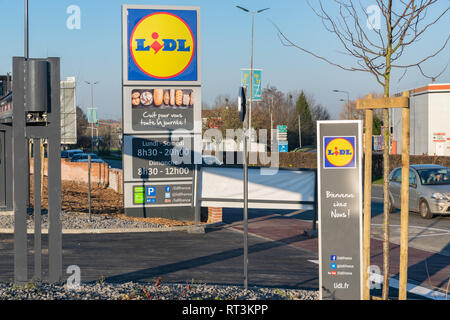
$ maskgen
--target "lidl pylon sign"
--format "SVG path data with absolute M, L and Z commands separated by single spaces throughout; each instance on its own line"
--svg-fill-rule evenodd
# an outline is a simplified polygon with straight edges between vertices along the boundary
M 134 6 L 127 9 L 125 17 L 126 21 L 123 35 L 125 44 L 123 50 L 125 64 L 124 69 L 125 82 L 130 84 L 159 83 L 168 84 L 176 82 L 182 82 L 188 84 L 200 84 L 199 57 L 199 9 L 186 7 L 186 9 L 151 6 L 142 7 Z
M 195 179 L 198 175 L 198 168 L 193 164 L 200 161 L 197 156 L 201 154 L 201 104 L 200 7 L 140 5 L 122 5 L 122 105 L 123 151 L 123 201 L 125 215 L 132 217 L 159 217 L 193 221 L 198 203 L 196 197 L 198 186 Z

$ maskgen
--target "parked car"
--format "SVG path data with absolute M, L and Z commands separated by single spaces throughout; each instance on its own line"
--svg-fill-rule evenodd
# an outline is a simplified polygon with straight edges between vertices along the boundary
M 409 207 L 410 211 L 419 212 L 422 218 L 427 219 L 431 219 L 435 214 L 450 215 L 450 170 L 443 166 L 431 164 L 424 164 L 420 165 L 411 165 L 409 171 Z M 391 172 L 389 179 L 389 204 L 390 212 L 395 212 L 395 209 L 401 207 L 401 168 L 399 167 Z
M 219 166 L 224 164 L 223 162 L 218 159 L 214 156 L 210 155 L 202 155 L 202 164 L 205 165 L 219 165 Z
M 65 150 L 61 151 L 61 158 L 65 158 L 72 159 L 74 155 L 83 153 L 84 152 L 80 149 L 74 149 L 70 150 Z M 63 155 L 64 153 L 64 157 Z
M 83 154 L 78 154 L 74 155 L 71 161 L 74 162 L 88 162 L 88 157 L 90 154 L 91 158 L 91 163 L 104 163 L 105 161 L 101 159 L 98 155 L 92 153 L 86 154 L 88 153 L 81 153 Z

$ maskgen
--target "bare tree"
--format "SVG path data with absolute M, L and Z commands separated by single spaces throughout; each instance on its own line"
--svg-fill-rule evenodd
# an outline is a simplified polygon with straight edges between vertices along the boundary
M 314 8 L 308 1 L 309 5 L 316 15 L 321 18 L 325 29 L 335 35 L 342 46 L 344 54 L 354 58 L 356 63 L 351 66 L 347 66 L 317 54 L 292 41 L 276 26 L 280 40 L 286 46 L 294 47 L 334 66 L 347 71 L 359 71 L 371 74 L 383 88 L 385 97 L 390 97 L 391 74 L 393 70 L 398 69 L 404 71 L 401 80 L 410 68 L 418 68 L 423 76 L 433 81 L 443 73 L 433 76 L 426 75 L 423 70 L 423 64 L 436 56 L 444 50 L 450 38 L 448 31 L 443 42 L 436 50 L 417 59 L 413 62 L 401 63 L 401 59 L 406 52 L 410 52 L 430 28 L 449 12 L 450 7 L 447 7 L 431 18 L 428 14 L 431 8 L 436 7 L 438 0 L 402 0 L 398 1 L 388 0 L 373 0 L 376 4 L 376 12 L 383 21 L 383 27 L 371 22 L 372 18 L 360 2 L 349 0 L 333 0 L 338 10 L 337 16 L 331 16 L 329 7 L 331 0 L 324 6 L 321 0 L 318 0 L 318 7 Z M 389 130 L 385 130 L 389 125 L 389 115 L 387 109 L 383 109 L 384 137 L 384 221 L 383 226 L 384 230 L 383 259 L 384 276 L 382 299 L 388 299 L 389 281 L 389 200 L 388 188 L 389 164 Z

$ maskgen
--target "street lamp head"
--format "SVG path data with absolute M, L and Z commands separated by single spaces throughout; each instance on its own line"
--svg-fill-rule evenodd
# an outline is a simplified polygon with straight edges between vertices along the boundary
M 269 8 L 265 8 L 263 9 L 259 10 L 255 13 L 258 13 L 271 9 Z
M 238 8 L 246 12 L 251 12 L 249 10 L 240 6 L 235 6 Z

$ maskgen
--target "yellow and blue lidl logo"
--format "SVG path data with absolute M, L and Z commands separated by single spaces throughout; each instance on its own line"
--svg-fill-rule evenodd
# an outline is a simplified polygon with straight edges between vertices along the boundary
M 355 137 L 324 137 L 324 168 L 356 168 L 355 151 Z
M 128 66 L 128 80 L 147 81 L 162 81 L 166 80 L 175 81 L 196 81 L 198 72 L 197 67 L 197 12 L 194 10 L 166 10 L 130 9 L 128 12 L 129 49 Z

